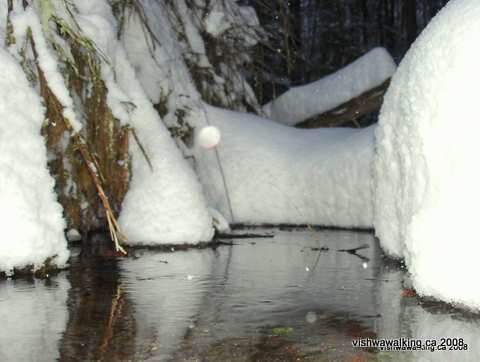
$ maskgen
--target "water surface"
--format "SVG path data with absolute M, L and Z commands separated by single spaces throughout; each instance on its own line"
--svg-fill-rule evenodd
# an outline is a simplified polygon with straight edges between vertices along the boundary
M 235 244 L 214 249 L 193 249 L 186 251 L 164 252 L 145 249 L 136 251 L 134 257 L 118 259 L 83 254 L 72 258 L 70 269 L 46 280 L 0 280 L 0 361 L 81 361 L 90 360 L 113 361 L 435 361 L 480 361 L 480 349 L 475 345 L 480 339 L 479 317 L 449 307 L 440 303 L 427 303 L 404 291 L 408 285 L 406 273 L 400 266 L 384 259 L 377 243 L 371 233 L 306 229 L 238 229 L 235 234 L 255 233 L 272 237 L 225 239 Z M 399 337 L 418 338 L 462 337 L 469 346 L 468 352 L 382 352 L 352 348 L 351 341 L 358 338 L 395 338 Z

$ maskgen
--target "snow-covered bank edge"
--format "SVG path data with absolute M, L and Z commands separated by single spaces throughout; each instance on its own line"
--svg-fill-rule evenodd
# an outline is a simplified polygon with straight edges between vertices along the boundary
M 54 181 L 47 168 L 47 150 L 40 130 L 44 117 L 44 110 L 40 98 L 30 86 L 20 65 L 6 50 L 0 47 L 0 64 L 3 72 L 0 78 L 0 226 L 1 233 L 0 242 L 0 271 L 7 275 L 30 272 L 45 273 L 56 267 L 61 268 L 65 266 L 69 256 L 64 231 L 66 225 L 62 215 L 62 208 L 54 191 Z
M 263 110 L 268 117 L 278 122 L 292 126 L 320 114 L 327 112 L 360 95 L 382 84 L 393 75 L 396 69 L 396 65 L 392 57 L 386 49 L 378 47 L 372 50 L 348 65 L 334 73 L 308 84 L 291 88 L 286 92 L 264 106 Z

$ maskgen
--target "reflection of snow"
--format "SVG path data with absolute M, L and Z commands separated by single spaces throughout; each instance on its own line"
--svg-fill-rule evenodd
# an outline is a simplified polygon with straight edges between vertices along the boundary
M 30 282 L 19 280 L 9 280 L 0 282 L 0 361 L 53 361 L 59 358 L 58 344 L 66 327 L 68 316 L 67 303 L 67 295 L 70 285 L 64 274 L 62 274 L 47 281 L 37 280 Z
M 449 306 L 441 303 L 432 308 L 420 306 L 415 299 L 409 298 L 402 295 L 405 271 L 385 268 L 379 272 L 375 294 L 375 301 L 378 312 L 381 316 L 376 322 L 375 331 L 379 339 L 394 339 L 402 337 L 410 339 L 435 340 L 440 344 L 441 338 L 463 339 L 468 346 L 468 351 L 444 351 L 438 351 L 392 352 L 395 357 L 394 361 L 414 361 L 437 362 L 450 361 L 455 362 L 480 361 L 480 348 L 477 342 L 480 338 L 480 321 L 452 313 Z
M 122 284 L 135 310 L 134 318 L 136 323 L 136 355 L 138 359 L 156 361 L 160 358 L 164 358 L 170 355 L 183 340 L 187 332 L 194 324 L 195 318 L 199 312 L 212 266 L 213 254 L 211 250 L 192 250 L 187 252 L 163 253 L 147 252 L 143 255 L 139 251 L 140 259 L 124 259 L 121 264 L 121 270 L 124 280 Z
M 255 245 L 250 244 L 249 240 L 237 241 L 239 245 L 229 248 L 220 248 L 212 270 L 212 279 L 219 283 L 206 294 L 206 302 L 202 306 L 200 325 L 211 328 L 210 338 L 220 339 L 255 335 L 261 328 L 278 325 L 296 326 L 344 313 L 354 317 L 374 316 L 376 312 L 372 295 L 377 264 L 376 257 L 377 250 L 372 236 L 367 233 L 362 234 L 336 231 L 331 232 L 297 231 L 293 232 L 276 232 L 275 239 L 257 239 Z M 338 249 L 366 244 L 370 246 L 359 253 L 371 260 L 372 267 L 366 270 L 362 266 L 362 260 L 354 255 L 336 251 Z M 320 249 L 325 246 L 329 247 L 328 251 Z

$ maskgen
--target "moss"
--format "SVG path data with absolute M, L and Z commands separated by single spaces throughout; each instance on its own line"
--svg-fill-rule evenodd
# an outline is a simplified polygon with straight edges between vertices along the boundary
M 130 160 L 128 152 L 128 132 L 113 115 L 107 104 L 107 89 L 100 76 L 100 63 L 104 60 L 91 41 L 67 28 L 63 22 L 56 25 L 61 28 L 60 33 L 70 47 L 70 58 L 65 57 L 64 50 L 54 46 L 62 63 L 64 76 L 72 95 L 79 100 L 84 110 L 82 136 L 86 141 L 87 147 L 98 172 L 100 181 L 114 214 L 118 215 L 124 197 L 127 191 L 130 180 Z M 83 232 L 87 232 L 98 227 L 99 223 L 104 223 L 105 213 L 103 204 L 98 195 L 98 190 L 90 172 L 71 137 L 69 126 L 62 115 L 63 107 L 44 81 L 40 86 L 40 93 L 46 109 L 46 121 L 42 129 L 50 156 L 49 168 L 56 181 L 56 190 L 69 227 L 75 228 Z

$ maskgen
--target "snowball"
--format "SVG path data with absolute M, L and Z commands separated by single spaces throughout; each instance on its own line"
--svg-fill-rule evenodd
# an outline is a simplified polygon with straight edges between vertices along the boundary
M 478 86 L 480 82 L 478 34 L 480 34 L 480 2 L 468 0 L 451 0 L 432 21 L 408 52 L 393 78 L 381 111 L 379 128 L 376 133 L 378 151 L 375 162 L 377 187 L 376 191 L 374 225 L 382 246 L 388 254 L 397 257 L 405 257 L 414 287 L 419 294 L 431 296 L 450 302 L 457 302 L 476 309 L 480 308 L 480 289 L 478 285 L 480 242 L 477 208 L 480 203 L 480 172 L 478 161 L 480 124 L 478 120 Z
M 221 135 L 221 134 L 218 128 L 214 126 L 206 126 L 201 129 L 198 133 L 197 138 L 197 144 L 202 148 L 207 149 L 211 149 L 215 147 L 220 143 Z

